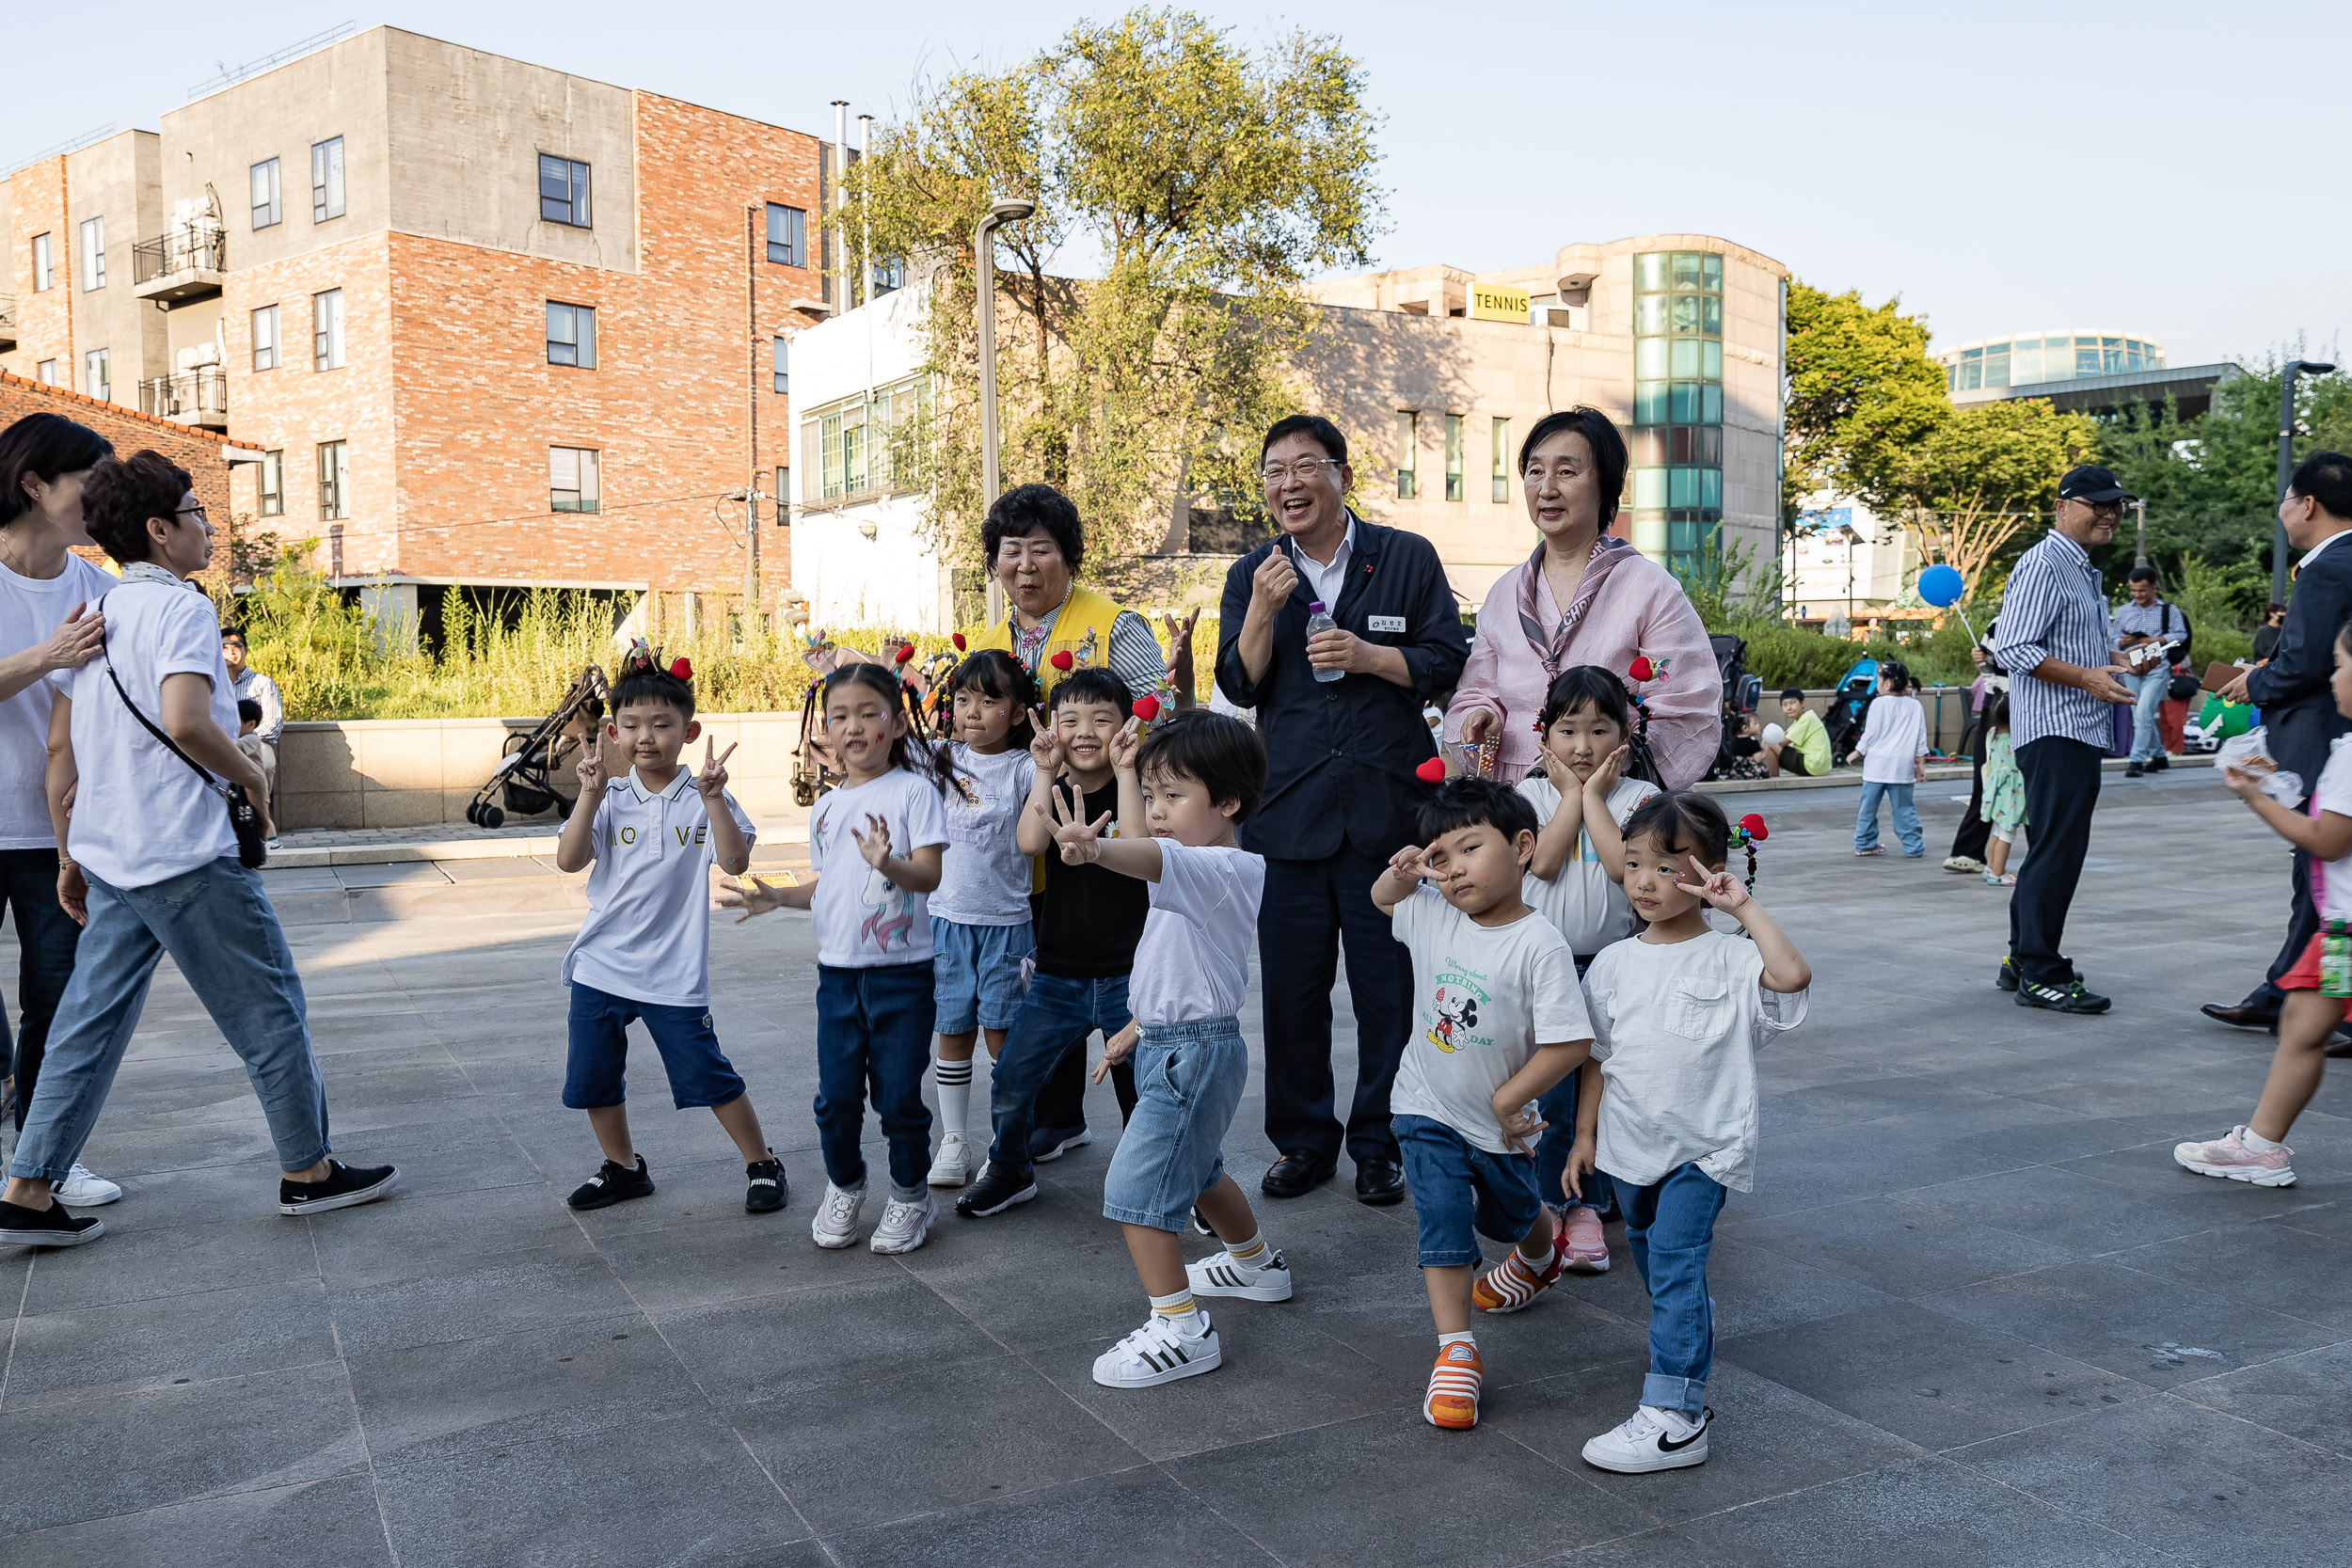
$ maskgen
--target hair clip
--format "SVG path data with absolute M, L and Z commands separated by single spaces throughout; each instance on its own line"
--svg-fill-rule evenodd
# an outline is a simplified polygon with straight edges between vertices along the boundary
M 1415 776 L 1421 781 L 1431 784 L 1441 784 L 1446 776 L 1445 765 L 1441 757 L 1433 757 L 1423 761 L 1415 768 Z
M 692 668 L 688 657 L 681 656 L 671 662 L 669 673 L 673 677 L 682 682 L 691 681 Z

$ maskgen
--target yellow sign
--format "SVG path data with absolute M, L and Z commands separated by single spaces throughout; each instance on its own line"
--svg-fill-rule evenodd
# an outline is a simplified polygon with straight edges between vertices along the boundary
M 1474 283 L 1470 287 L 1470 309 L 1469 314 L 1472 319 L 1526 323 L 1530 320 L 1531 295 L 1527 290 Z

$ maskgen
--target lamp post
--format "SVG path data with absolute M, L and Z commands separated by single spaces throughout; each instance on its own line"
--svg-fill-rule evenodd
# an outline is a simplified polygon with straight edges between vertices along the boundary
M 1847 544 L 1849 601 L 1847 621 L 1849 636 L 1851 635 L 1855 601 L 1854 589 L 1854 546 L 1861 542 L 1861 535 L 1849 524 L 1840 524 L 1837 531 Z
M 1026 218 L 1036 211 L 1035 201 L 1015 198 L 996 199 L 975 228 L 977 270 L 982 487 L 981 501 L 984 513 L 999 495 L 999 459 L 997 443 L 993 231 L 1002 224 Z M 992 625 L 1006 613 L 1003 590 L 991 562 L 987 569 L 987 617 Z
M 2283 503 L 2295 466 L 2292 444 L 2294 419 L 2294 389 L 2298 374 L 2306 372 L 2316 374 L 2331 373 L 2336 368 L 2335 364 L 2296 359 L 2288 362 L 2283 369 L 2281 392 L 2276 503 Z M 2288 541 L 2283 521 L 2274 516 L 2274 558 L 2271 603 L 2284 603 L 2286 598 Z

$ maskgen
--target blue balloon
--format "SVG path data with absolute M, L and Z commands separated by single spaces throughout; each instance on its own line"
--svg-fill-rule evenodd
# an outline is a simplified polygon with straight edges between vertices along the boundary
M 1947 608 L 1957 602 L 1963 594 L 1965 585 L 1962 576 L 1955 568 L 1947 564 L 1936 564 L 1924 569 L 1917 578 L 1916 588 L 1923 602 L 1936 608 Z

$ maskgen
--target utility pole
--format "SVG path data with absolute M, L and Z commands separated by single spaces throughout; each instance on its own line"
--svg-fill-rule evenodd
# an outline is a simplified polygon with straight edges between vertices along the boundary
M 1035 202 L 1023 198 L 998 198 L 977 225 L 974 236 L 977 264 L 977 315 L 983 511 L 993 504 L 999 495 L 999 463 L 995 387 L 994 282 L 993 230 L 1002 223 L 1025 219 L 1035 212 Z M 988 585 L 988 619 L 992 625 L 1008 613 L 1002 587 L 992 562 L 985 563 Z
M 2136 566 L 2145 566 L 2150 563 L 2146 546 L 2145 529 L 2146 503 L 2144 499 L 2135 499 L 2137 524 Z

